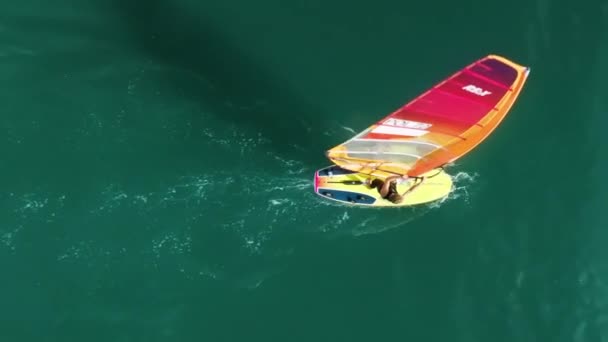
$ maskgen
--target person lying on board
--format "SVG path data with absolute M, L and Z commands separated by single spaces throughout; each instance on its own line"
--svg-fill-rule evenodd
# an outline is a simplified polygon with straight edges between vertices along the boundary
M 396 204 L 403 202 L 403 197 L 397 193 L 397 179 L 402 178 L 399 176 L 390 176 L 384 181 L 377 178 L 370 182 L 369 179 L 365 182 L 372 188 L 376 188 L 380 194 L 382 198 L 390 201 Z

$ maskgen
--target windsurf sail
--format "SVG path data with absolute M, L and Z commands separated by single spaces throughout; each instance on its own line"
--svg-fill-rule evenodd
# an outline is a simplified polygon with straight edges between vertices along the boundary
M 328 150 L 327 157 L 336 164 L 346 169 L 383 178 L 396 174 L 418 177 L 434 169 L 454 161 L 469 152 L 493 132 L 506 115 L 520 94 L 529 73 L 529 68 L 515 63 L 503 57 L 495 55 L 489 55 L 470 64 L 379 121 L 373 124 L 352 138 Z

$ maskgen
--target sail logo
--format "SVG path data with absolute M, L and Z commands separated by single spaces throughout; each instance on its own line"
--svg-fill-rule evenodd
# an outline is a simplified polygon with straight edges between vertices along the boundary
M 491 94 L 491 92 L 483 89 L 472 84 L 470 84 L 463 87 L 462 88 L 462 89 L 479 96 L 485 96 Z
M 398 119 L 394 118 L 390 118 L 381 123 L 384 125 L 406 128 L 425 130 L 432 126 L 431 124 L 418 122 L 409 120 Z

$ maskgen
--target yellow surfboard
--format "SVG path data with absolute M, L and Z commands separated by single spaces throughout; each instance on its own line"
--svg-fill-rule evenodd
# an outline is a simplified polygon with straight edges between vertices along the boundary
M 442 199 L 448 195 L 452 191 L 453 183 L 451 176 L 444 172 L 442 169 L 432 170 L 425 174 L 423 178 L 414 178 L 403 181 L 397 185 L 397 190 L 399 194 L 403 195 L 403 201 L 398 204 L 393 203 L 388 200 L 381 198 L 379 191 L 375 188 L 371 188 L 366 184 L 366 180 L 371 179 L 369 175 L 343 169 L 334 165 L 318 170 L 315 174 L 315 192 L 322 197 L 347 204 L 368 206 L 389 207 L 409 206 L 427 203 Z

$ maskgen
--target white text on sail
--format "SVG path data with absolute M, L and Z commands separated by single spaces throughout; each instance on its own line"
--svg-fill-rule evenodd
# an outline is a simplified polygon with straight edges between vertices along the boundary
M 483 89 L 472 84 L 470 84 L 463 87 L 462 88 L 462 89 L 479 96 L 485 96 L 491 94 L 491 92 Z

